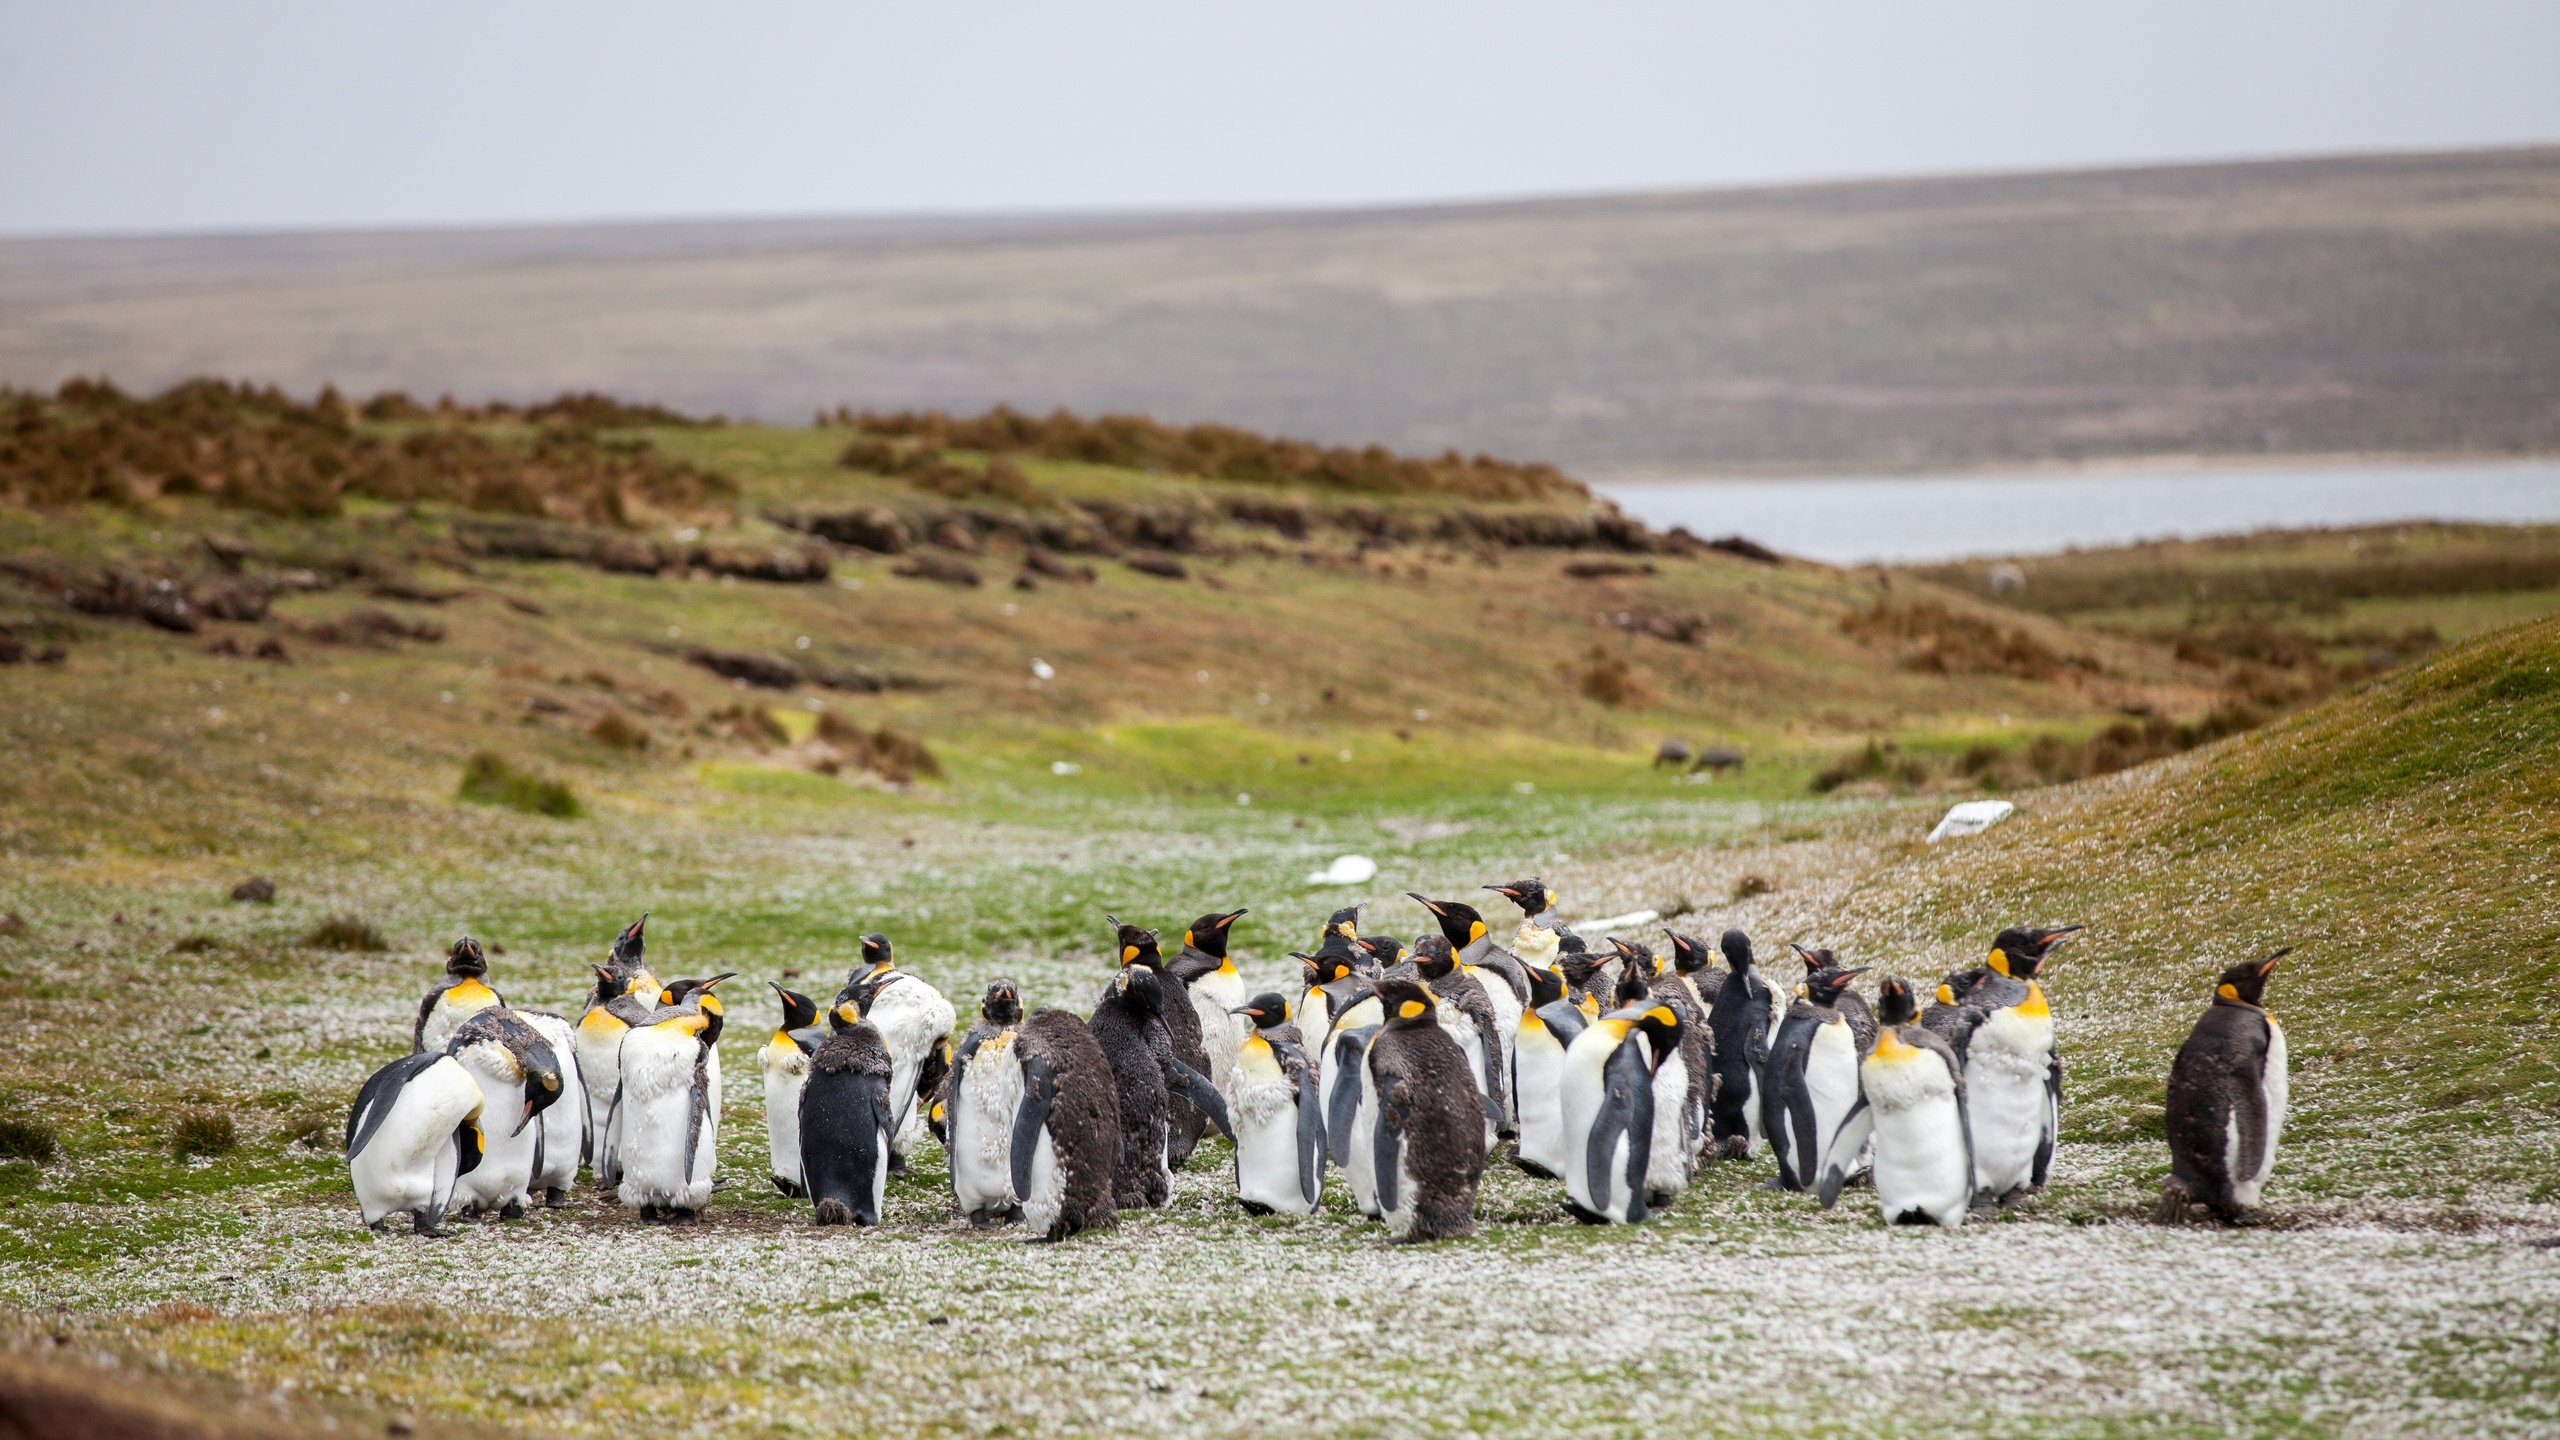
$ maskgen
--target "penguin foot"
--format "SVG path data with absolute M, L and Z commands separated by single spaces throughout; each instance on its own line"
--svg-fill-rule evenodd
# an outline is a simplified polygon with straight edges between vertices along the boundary
M 1609 1218 L 1584 1206 L 1569 1197 L 1563 1201 L 1563 1207 L 1567 1213 L 1579 1222 L 1588 1225 L 1605 1225 L 1610 1223 Z
M 431 1214 L 427 1209 L 412 1211 L 413 1235 L 425 1238 L 448 1238 L 455 1233 L 442 1225 L 442 1217 Z
M 664 1223 L 675 1226 L 694 1226 L 700 1223 L 698 1210 L 672 1209 L 663 1212 Z
M 889 1159 L 887 1174 L 902 1177 L 909 1173 L 907 1158 L 903 1153 L 893 1151 Z
M 557 1209 L 568 1207 L 570 1201 L 570 1192 L 564 1187 L 549 1187 L 544 1193 L 544 1204 L 546 1208 Z
M 802 1198 L 806 1192 L 800 1184 L 780 1176 L 772 1176 L 772 1181 L 778 1193 L 787 1198 Z
M 1543 1165 L 1515 1154 L 1512 1161 L 1518 1169 L 1533 1177 L 1546 1180 L 1553 1180 L 1559 1178 L 1555 1173 Z
M 368 1222 L 367 1229 L 372 1232 L 379 1234 L 387 1234 L 389 1229 L 389 1223 L 387 1218 Z
M 1264 1216 L 1274 1213 L 1273 1208 L 1268 1205 L 1249 1200 L 1244 1200 L 1240 1198 L 1239 1203 L 1241 1207 L 1249 1216 Z
M 663 1218 L 657 1206 L 644 1203 L 638 1209 L 638 1217 L 643 1224 L 662 1224 Z
M 523 1220 L 528 1210 L 522 1198 L 509 1200 L 498 1212 L 498 1217 L 505 1221 Z
M 1724 1160 L 1740 1160 L 1748 1158 L 1750 1145 L 1748 1136 L 1730 1136 L 1723 1139 L 1716 1148 L 1716 1153 Z

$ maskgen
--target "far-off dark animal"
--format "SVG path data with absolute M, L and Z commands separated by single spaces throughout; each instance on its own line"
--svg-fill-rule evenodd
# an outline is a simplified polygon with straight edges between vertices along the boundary
M 1739 770 L 1745 766 L 1746 758 L 1742 752 L 1730 746 L 1707 746 L 1698 751 L 1691 767 L 1692 772 L 1709 771 L 1719 775 L 1728 770 Z
M 1693 757 L 1693 749 L 1685 740 L 1665 739 L 1660 745 L 1652 763 L 1656 769 L 1667 767 L 1677 769 L 1688 767 Z

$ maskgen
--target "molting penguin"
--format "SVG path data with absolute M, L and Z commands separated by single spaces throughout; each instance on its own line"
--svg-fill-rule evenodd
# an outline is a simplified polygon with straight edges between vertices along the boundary
M 1557 902 L 1557 893 L 1536 877 L 1484 887 L 1512 900 L 1523 912 L 1523 918 L 1507 949 L 1525 966 L 1533 968 L 1552 964 L 1558 954 L 1560 935 L 1554 908 Z
M 2051 949 L 2078 931 L 2080 927 L 2008 928 L 1996 937 L 1986 963 L 1991 972 L 1966 999 L 1971 1024 L 1961 1044 L 1975 1156 L 1977 1196 L 2004 1205 L 2045 1183 L 2058 1136 L 2062 1073 L 2050 1008 L 2037 977 Z
M 1012 1193 L 1020 1199 L 1024 1224 L 1046 1241 L 1057 1241 L 1084 1230 L 1110 1227 L 1116 1222 L 1114 1188 L 1122 1142 L 1115 1081 L 1109 1061 L 1085 1021 L 1065 1011 L 1044 1008 L 1025 1022 L 1016 1045 L 1021 1057 L 1023 1093 L 1015 1118 L 1011 1151 Z
M 817 1225 L 877 1225 L 881 1216 L 895 1114 L 890 1095 L 893 1062 L 878 1029 L 864 1019 L 857 1000 L 838 1004 L 830 1014 L 830 1034 L 810 1058 L 808 1078 L 799 1098 L 799 1133 L 801 1172 Z
M 562 1089 L 557 1100 L 543 1109 L 536 1122 L 541 1128 L 536 1167 L 528 1183 L 528 1191 L 539 1191 L 547 1208 L 565 1207 L 579 1168 L 590 1156 L 590 1106 L 576 1057 L 576 1027 L 564 1017 L 545 1011 L 515 1010 L 511 1011 L 543 1037 L 556 1060 Z
M 443 979 L 423 997 L 413 1027 L 413 1053 L 442 1052 L 454 1029 L 476 1012 L 505 1004 L 497 992 L 486 983 L 487 963 L 480 944 L 466 934 L 451 947 Z
M 1769 987 L 1756 971 L 1750 939 L 1740 929 L 1727 929 L 1718 944 L 1729 971 L 1708 1007 L 1708 1027 L 1714 1039 L 1714 1059 L 1718 1080 L 1710 1103 L 1710 1132 L 1724 1158 L 1744 1159 L 1761 1140 L 1760 1087 L 1771 1031 L 1772 996 Z
M 344 1146 L 352 1183 L 366 1225 L 377 1231 L 385 1229 L 389 1215 L 405 1211 L 411 1215 L 414 1232 L 425 1237 L 449 1234 L 442 1226 L 457 1181 L 477 1166 L 485 1148 L 482 1092 L 468 1070 L 452 1056 L 441 1053 L 406 1055 L 371 1075 L 360 1089 L 348 1117 Z
M 1317 1076 L 1282 995 L 1267 993 L 1238 1008 L 1237 1017 L 1250 1025 L 1231 1069 L 1227 1097 L 1235 1134 L 1235 1179 L 1239 1203 L 1250 1214 L 1312 1215 L 1320 1204 L 1325 1145 Z
M 857 986 L 869 987 L 860 1007 L 865 1019 L 877 1029 L 892 1059 L 891 1099 L 894 1119 L 890 1165 L 892 1174 L 904 1174 L 906 1154 L 926 1129 L 917 1096 L 930 1093 L 928 1069 L 941 1057 L 957 1020 L 954 1008 L 930 983 L 895 967 L 893 947 L 886 935 L 875 933 L 862 936 L 860 958 L 835 1000 L 838 1005 L 853 999 Z
M 1484 1099 L 1460 1049 L 1442 1026 L 1437 996 L 1419 981 L 1398 978 L 1381 981 L 1380 995 L 1387 1017 L 1366 1051 L 1363 1110 L 1372 1112 L 1367 1129 L 1378 1211 L 1394 1241 L 1410 1244 L 1473 1234 L 1473 1208 L 1485 1158 L 1482 1134 Z
M 1701 1016 L 1708 1014 L 1726 979 L 1725 972 L 1714 969 L 1709 963 L 1715 952 L 1703 942 L 1693 937 L 1665 930 L 1671 949 L 1671 971 L 1689 991 Z
M 1584 1223 L 1637 1223 L 1649 1218 L 1650 1168 L 1656 1130 L 1655 1067 L 1677 1047 L 1677 1015 L 1664 1005 L 1616 1009 L 1594 1020 L 1575 1040 L 1565 1056 L 1562 1101 L 1566 1158 L 1566 1210 Z
M 1408 896 L 1431 912 L 1454 953 L 1460 973 L 1478 981 L 1494 1013 L 1496 1031 L 1507 1053 L 1515 1042 L 1531 993 L 1526 966 L 1515 956 L 1493 944 L 1487 924 L 1473 907 L 1455 901 L 1435 901 L 1408 891 Z M 1503 1114 L 1498 1133 L 1507 1137 L 1516 1132 L 1517 1097 L 1510 1064 L 1502 1066 L 1497 1097 Z
M 1441 1029 L 1458 1045 L 1477 1088 L 1485 1126 L 1485 1148 L 1489 1152 L 1508 1123 L 1501 1103 L 1510 1064 L 1502 1032 L 1483 982 L 1459 969 L 1452 948 L 1444 936 L 1425 936 L 1417 943 L 1414 974 L 1431 990 L 1439 1005 Z
M 1349 976 L 1361 974 L 1373 960 L 1358 944 L 1357 920 L 1359 905 L 1337 910 L 1328 918 L 1314 954 L 1292 954 L 1306 969 L 1303 986 L 1296 1008 L 1302 1033 L 1319 1046 L 1317 1056 L 1320 1068 L 1330 1062 L 1329 1046 L 1325 1041 L 1335 1018 L 1328 989 Z
M 724 1008 L 713 990 L 728 974 L 701 981 L 681 981 L 668 987 L 658 1008 L 625 1035 L 620 1054 L 621 1093 L 615 1108 L 621 1202 L 638 1208 L 642 1221 L 692 1223 L 712 1192 L 721 1101 L 716 1045 L 724 1022 Z
M 1231 1134 L 1224 1103 L 1203 1076 L 1174 1056 L 1160 1018 L 1165 996 L 1154 971 L 1134 964 L 1121 967 L 1097 1004 L 1089 1026 L 1105 1057 L 1116 1087 L 1122 1143 L 1114 1181 L 1114 1201 L 1121 1209 L 1160 1208 L 1170 1197 L 1171 1175 L 1166 1153 L 1169 1092 L 1177 1087 L 1224 1132 Z
M 1208 1061 L 1207 1075 L 1225 1094 L 1236 1057 L 1251 1028 L 1236 1013 L 1248 1002 L 1244 981 L 1228 952 L 1231 927 L 1247 910 L 1240 908 L 1229 912 L 1205 914 L 1197 919 L 1184 931 L 1180 952 L 1166 963 L 1168 971 L 1183 984 L 1199 1023 L 1200 1039 Z
M 2178 1223 L 2191 1205 L 2201 1203 L 2226 1222 L 2255 1209 L 2271 1170 L 2288 1103 L 2289 1069 L 2285 1032 L 2263 1005 L 2265 984 L 2274 966 L 2290 952 L 2288 946 L 2259 961 L 2234 965 L 2222 973 L 2211 1002 L 2175 1056 L 2168 1083 L 2166 1121 L 2172 1164 L 2157 1215 L 2162 1223 Z
M 482 1093 L 485 1143 L 481 1162 L 455 1185 L 452 1199 L 469 1216 L 495 1210 L 506 1220 L 524 1216 L 534 1175 L 544 1168 L 544 1131 L 535 1121 L 561 1098 L 564 1089 L 559 1060 L 539 1031 L 502 1006 L 480 1010 L 452 1031 L 445 1050 L 469 1072 Z
M 1551 967 L 1524 970 L 1532 995 L 1515 1034 L 1512 1056 L 1512 1084 L 1517 1106 L 1517 1137 L 1513 1161 L 1522 1171 L 1541 1178 L 1560 1178 L 1566 1171 L 1567 1152 L 1562 1102 L 1565 1061 L 1571 1045 L 1587 1026 L 1590 1018 L 1566 996 L 1563 979 Z
M 1012 1186 L 1012 1150 L 1016 1117 L 1024 1094 L 1024 1075 L 1017 1041 L 1024 1020 L 1017 987 L 1008 977 L 992 980 L 979 1007 L 978 1020 L 957 1046 L 945 1099 L 946 1146 L 955 1205 L 976 1229 L 1019 1221 L 1023 1212 Z
M 1105 921 L 1114 927 L 1119 964 L 1143 966 L 1155 975 L 1162 1001 L 1159 1019 L 1175 1058 L 1198 1074 L 1213 1076 L 1213 1064 L 1205 1046 L 1204 1024 L 1182 981 L 1173 974 L 1162 957 L 1158 938 L 1154 931 L 1123 923 L 1106 914 Z M 1178 1090 L 1169 1092 L 1167 1118 L 1167 1164 L 1175 1170 L 1184 1167 L 1206 1127 L 1206 1115 Z
M 1954 1047 L 1960 1063 L 1965 1059 L 1965 1045 L 1976 1017 L 1967 1013 L 1966 1004 L 1973 992 L 1991 973 L 1986 966 L 1973 966 L 1949 973 L 1938 987 L 1932 1001 L 1922 1013 L 1920 1021 L 1922 1027 Z
M 1898 977 L 1887 977 L 1879 988 L 1877 1015 L 1880 1025 L 1876 1045 L 1859 1067 L 1861 1095 L 1827 1149 L 1816 1191 L 1822 1207 L 1832 1208 L 1872 1139 L 1872 1179 L 1883 1217 L 1889 1223 L 1960 1227 L 1970 1209 L 1973 1192 L 1973 1163 L 1961 1066 L 1951 1046 L 1916 1023 L 1918 1009 L 1911 985 Z
M 780 1195 L 796 1198 L 807 1193 L 801 1176 L 800 1101 L 809 1073 L 811 1056 L 827 1036 L 818 1026 L 818 1006 L 812 997 L 787 989 L 778 982 L 768 982 L 782 1005 L 782 1015 L 773 1036 L 758 1054 L 763 1078 L 771 1180 Z
M 1853 990 L 1842 989 L 1832 1005 L 1848 1023 L 1862 1057 L 1873 1048 L 1879 1028 L 1873 1012 L 1865 999 Z M 1840 963 L 1834 951 L 1828 948 L 1808 949 L 1800 945 L 1791 945 L 1806 966 L 1808 977 L 1816 973 L 1840 968 Z M 1863 969 L 1849 973 L 1864 973 Z
M 1778 1160 L 1778 1187 L 1793 1191 L 1813 1190 L 1832 1139 L 1858 1100 L 1860 1053 L 1851 1025 L 1835 1004 L 1859 970 L 1834 967 L 1810 972 L 1799 989 L 1799 997 L 1787 1010 L 1761 1076 L 1762 1131 Z

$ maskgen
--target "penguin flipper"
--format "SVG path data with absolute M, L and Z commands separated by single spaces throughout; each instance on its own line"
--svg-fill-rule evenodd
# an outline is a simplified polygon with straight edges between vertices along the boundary
M 2059 1115 L 2062 1070 L 2058 1049 L 2050 1058 L 2047 1079 L 2047 1102 L 2042 1129 L 2032 1165 L 2030 1184 L 2039 1189 L 2046 1185 L 2049 1176 L 2051 1160 L 2058 1142 Z
M 1380 1214 L 1390 1214 L 1399 1207 L 1398 1180 L 1401 1146 L 1402 1113 L 1397 1100 L 1397 1078 L 1392 1075 L 1374 1075 L 1378 1090 L 1378 1115 L 1373 1142 L 1373 1177 Z
M 413 1026 L 413 1054 L 423 1052 L 423 1027 L 432 1015 L 438 1001 L 445 994 L 445 986 L 439 985 L 427 992 L 420 1004 Z
M 462 1122 L 455 1131 L 454 1138 L 457 1153 L 456 1178 L 470 1173 L 478 1167 L 485 1155 L 485 1137 L 476 1118 Z
M 1875 1114 L 1862 1093 L 1844 1118 L 1821 1164 L 1816 1192 L 1821 1208 L 1828 1209 L 1834 1206 L 1856 1164 L 1858 1156 L 1872 1134 Z
M 1655 1103 L 1650 1073 L 1638 1068 L 1638 1073 L 1632 1077 L 1627 1109 L 1628 1159 L 1625 1173 L 1630 1195 L 1628 1219 L 1632 1222 L 1649 1218 L 1646 1195 L 1652 1149 Z
M 957 1063 L 951 1044 L 947 1038 L 929 1048 L 919 1067 L 910 1103 L 922 1106 L 928 1115 L 944 1084 Z
M 408 1083 L 443 1058 L 439 1055 L 412 1054 L 398 1059 L 378 1071 L 365 1082 L 349 1115 L 344 1146 L 346 1157 L 351 1161 L 358 1156 L 395 1106 L 400 1093 Z
M 1314 1069 L 1302 1063 L 1297 1068 L 1296 1146 L 1301 1194 L 1309 1205 L 1315 1205 L 1321 1197 L 1323 1172 L 1327 1156 L 1325 1120 Z
M 1232 1141 L 1234 1133 L 1225 1101 L 1213 1083 L 1177 1057 L 1165 1056 L 1162 1064 L 1169 1088 L 1181 1093 L 1193 1106 L 1215 1123 L 1220 1133 Z
M 1324 1117 L 1324 1131 L 1329 1155 L 1335 1166 L 1348 1167 L 1362 1079 L 1361 1075 L 1370 1028 L 1364 1027 L 1336 1037 L 1331 1065 L 1351 1067 L 1336 1083 Z
M 1034 1055 L 1025 1055 L 1022 1060 L 1024 1076 L 1023 1092 L 1015 1114 L 1010 1157 L 1012 1189 L 1017 1202 L 1030 1193 L 1035 1148 L 1044 1129 L 1056 1097 L 1058 1070 L 1048 1059 Z
M 1569 1048 L 1574 1040 L 1588 1024 L 1588 1018 L 1575 1006 L 1568 1001 L 1556 1001 L 1538 1009 L 1536 1013 L 1554 1035 L 1559 1046 Z

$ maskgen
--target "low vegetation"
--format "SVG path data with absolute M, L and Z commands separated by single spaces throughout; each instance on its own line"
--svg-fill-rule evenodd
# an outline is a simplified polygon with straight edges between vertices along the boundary
M 578 818 L 584 811 L 574 792 L 564 783 L 521 772 L 503 758 L 485 750 L 474 755 L 466 765 L 456 796 L 471 803 L 499 806 L 525 813 L 564 819 Z

